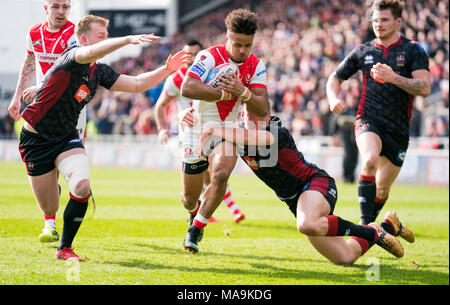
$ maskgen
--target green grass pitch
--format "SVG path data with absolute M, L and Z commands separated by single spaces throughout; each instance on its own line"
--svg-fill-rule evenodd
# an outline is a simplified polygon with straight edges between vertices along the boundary
M 43 218 L 31 191 L 23 164 L 0 163 L 0 284 L 6 285 L 27 284 L 155 284 L 174 285 L 190 284 L 283 285 L 366 285 L 449 285 L 449 188 L 394 185 L 387 204 L 381 214 L 389 210 L 397 211 L 401 220 L 416 232 L 416 243 L 410 244 L 402 240 L 406 256 L 397 259 L 376 245 L 352 266 L 340 266 L 332 264 L 314 250 L 305 237 L 296 230 L 295 220 L 285 205 L 276 198 L 275 194 L 253 175 L 233 175 L 230 180 L 233 196 L 247 217 L 241 224 L 234 224 L 226 207 L 221 205 L 214 216 L 221 222 L 208 224 L 198 255 L 183 250 L 182 244 L 187 228 L 187 214 L 179 201 L 180 173 L 143 170 L 91 168 L 91 183 L 97 207 L 94 215 L 91 206 L 74 242 L 75 252 L 88 261 L 83 263 L 59 261 L 54 259 L 57 244 L 40 244 L 37 238 L 43 227 Z M 360 220 L 356 185 L 338 183 L 339 197 L 334 214 L 354 222 Z M 66 183 L 60 178 L 63 191 L 56 220 L 57 228 L 61 234 L 63 212 L 69 197 Z

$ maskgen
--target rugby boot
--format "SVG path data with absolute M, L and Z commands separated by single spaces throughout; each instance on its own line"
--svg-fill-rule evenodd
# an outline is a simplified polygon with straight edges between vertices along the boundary
M 184 249 L 189 251 L 195 254 L 199 251 L 198 243 L 200 240 L 200 232 L 202 236 L 203 235 L 203 231 L 192 225 L 191 225 L 186 235 L 183 243 Z
M 60 250 L 58 249 L 55 255 L 56 260 L 57 259 L 68 260 L 80 261 L 81 262 L 85 261 L 85 260 L 74 253 L 72 248 L 64 248 Z
M 412 243 L 415 241 L 415 237 L 413 232 L 407 227 L 401 223 L 398 217 L 395 212 L 391 211 L 389 211 L 385 214 L 384 218 L 384 222 L 388 223 L 393 227 L 395 236 L 399 236 L 406 240 L 407 242 Z
M 404 256 L 404 250 L 402 246 L 398 240 L 392 235 L 385 231 L 379 224 L 373 222 L 368 225 L 368 226 L 376 230 L 377 236 L 377 242 L 376 240 L 377 245 L 378 245 L 392 254 L 397 257 L 400 258 Z
M 245 219 L 245 215 L 239 210 L 236 210 L 233 214 L 233 221 L 236 223 L 238 223 L 244 220 Z
M 42 243 L 56 242 L 59 241 L 59 235 L 56 229 L 50 226 L 46 225 L 39 236 L 39 241 Z

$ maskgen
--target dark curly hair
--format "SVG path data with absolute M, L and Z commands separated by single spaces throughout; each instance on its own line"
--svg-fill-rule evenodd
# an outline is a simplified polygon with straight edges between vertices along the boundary
M 258 18 L 256 14 L 246 9 L 236 9 L 229 13 L 225 20 L 225 24 L 227 28 L 227 30 L 236 33 L 251 35 L 255 34 L 257 28 L 257 24 Z

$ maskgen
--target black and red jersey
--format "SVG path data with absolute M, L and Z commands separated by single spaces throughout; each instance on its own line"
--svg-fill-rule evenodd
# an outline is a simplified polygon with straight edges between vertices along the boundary
M 378 44 L 376 39 L 370 41 L 355 48 L 335 70 L 337 76 L 342 80 L 346 80 L 356 73 L 358 70 L 362 70 L 363 80 L 361 97 L 357 113 L 357 117 L 361 117 L 368 118 L 388 131 L 404 135 L 409 135 L 409 124 L 412 108 L 413 96 L 393 84 L 376 82 L 369 74 L 373 66 L 378 63 L 388 64 L 397 74 L 411 79 L 413 70 L 429 70 L 429 62 L 428 57 L 425 51 L 418 42 L 412 41 L 402 36 L 397 42 L 386 48 L 382 45 Z
M 294 140 L 288 130 L 281 125 L 281 120 L 277 117 L 272 117 L 269 126 L 265 129 L 274 136 L 275 142 L 270 147 L 252 146 L 246 146 L 240 147 L 240 156 L 260 179 L 274 191 L 280 199 L 284 201 L 295 197 L 307 184 L 313 177 L 329 177 L 329 175 L 314 164 L 310 163 L 305 160 L 303 155 L 297 148 Z
M 95 94 L 97 87 L 100 85 L 108 89 L 114 84 L 120 75 L 107 65 L 99 63 L 92 64 L 80 64 L 75 61 L 75 53 L 79 46 L 74 46 L 66 51 L 60 56 L 52 67 L 45 76 L 43 83 L 36 96 L 35 102 L 27 106 L 22 113 L 22 117 L 44 138 L 57 141 L 66 138 L 69 134 L 73 134 L 78 137 L 76 127 L 79 115 L 82 109 L 92 98 Z

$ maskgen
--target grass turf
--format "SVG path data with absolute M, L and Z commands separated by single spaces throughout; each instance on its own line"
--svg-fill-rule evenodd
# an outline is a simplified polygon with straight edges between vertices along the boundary
M 338 266 L 329 262 L 312 248 L 305 237 L 296 230 L 295 220 L 283 202 L 279 201 L 273 192 L 254 176 L 232 176 L 230 180 L 233 197 L 247 217 L 241 224 L 234 224 L 226 207 L 221 204 L 214 216 L 221 222 L 208 224 L 198 255 L 183 250 L 182 244 L 187 228 L 187 214 L 179 202 L 180 182 L 179 173 L 173 172 L 96 168 L 91 168 L 91 183 L 97 205 L 94 215 L 91 206 L 73 244 L 76 253 L 88 261 L 83 263 L 59 261 L 54 259 L 57 244 L 40 244 L 37 238 L 43 227 L 43 217 L 34 200 L 23 164 L 0 163 L 0 284 L 6 285 L 27 284 L 161 284 L 168 285 L 195 284 L 296 285 L 344 285 L 349 284 L 366 285 L 449 285 L 449 189 L 394 184 L 387 204 L 381 214 L 389 210 L 397 211 L 401 220 L 415 231 L 416 241 L 413 245 L 402 240 L 406 255 L 401 259 L 397 259 L 376 245 L 352 266 Z M 338 182 L 339 198 L 334 214 L 354 222 L 359 221 L 359 207 L 357 201 L 357 186 Z M 67 186 L 61 177 L 62 195 L 56 221 L 58 232 L 62 232 L 63 212 L 68 199 Z

